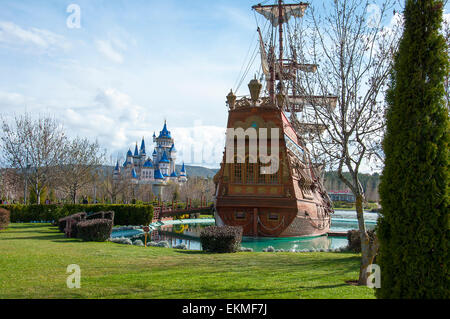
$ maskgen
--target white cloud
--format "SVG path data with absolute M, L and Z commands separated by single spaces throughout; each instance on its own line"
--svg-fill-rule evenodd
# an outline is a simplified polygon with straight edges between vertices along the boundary
M 97 50 L 106 57 L 113 62 L 121 64 L 124 60 L 123 56 L 119 51 L 118 49 L 122 49 L 122 50 L 127 47 L 117 39 L 113 41 L 101 40 L 97 40 L 96 43 Z
M 0 44 L 16 47 L 29 46 L 36 48 L 36 47 L 43 50 L 56 49 L 70 49 L 70 43 L 62 36 L 54 33 L 48 30 L 35 28 L 31 28 L 27 30 L 12 22 L 4 21 L 0 21 Z
M 0 109 L 5 109 L 5 110 L 12 107 L 12 108 L 24 106 L 27 100 L 23 95 L 17 93 L 5 92 L 0 92 Z

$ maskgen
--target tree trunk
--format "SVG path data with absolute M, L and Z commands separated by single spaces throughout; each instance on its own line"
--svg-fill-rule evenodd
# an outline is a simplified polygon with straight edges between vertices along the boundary
M 377 243 L 371 243 L 368 235 L 366 231 L 364 220 L 363 212 L 363 198 L 362 194 L 357 194 L 356 199 L 356 208 L 361 244 L 361 257 L 360 272 L 359 276 L 358 285 L 367 285 L 367 279 L 369 274 L 367 271 L 367 267 L 372 263 L 375 256 L 377 252 Z
M 40 198 L 41 192 L 37 187 L 36 189 L 36 202 L 39 206 L 41 204 L 40 202 Z

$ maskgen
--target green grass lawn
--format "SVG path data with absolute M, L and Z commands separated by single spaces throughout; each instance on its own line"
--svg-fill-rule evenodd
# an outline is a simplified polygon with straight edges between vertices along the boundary
M 208 298 L 375 298 L 371 288 L 346 285 L 345 280 L 357 279 L 359 267 L 359 255 L 348 253 L 255 253 L 207 254 L 202 252 L 177 250 L 165 248 L 128 246 L 108 242 L 104 243 L 84 242 L 77 239 L 67 239 L 53 227 L 48 224 L 11 224 L 9 229 L 0 231 L 0 299 L 9 298 Z M 66 269 L 69 264 L 78 264 L 81 269 L 81 289 L 69 289 L 66 285 L 67 274 Z

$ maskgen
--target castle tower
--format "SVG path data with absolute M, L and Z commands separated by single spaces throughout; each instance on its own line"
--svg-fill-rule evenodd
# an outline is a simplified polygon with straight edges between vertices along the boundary
M 145 137 L 143 137 L 139 147 L 136 141 L 134 152 L 129 149 L 126 155 L 126 159 L 121 170 L 117 162 L 112 174 L 116 180 L 121 176 L 130 180 L 137 188 L 141 184 L 148 184 L 152 185 L 153 193 L 156 195 L 161 194 L 162 187 L 164 187 L 167 181 L 182 182 L 187 180 L 184 164 L 180 174 L 177 173 L 175 164 L 177 151 L 174 145 L 174 141 L 167 127 L 166 120 L 162 129 L 157 136 L 155 132 L 152 135 L 155 146 L 151 156 L 147 156 L 145 141 Z
M 178 177 L 179 182 L 183 182 L 183 183 L 187 181 L 187 176 L 185 168 L 185 166 L 184 162 L 183 162 L 181 170 L 179 175 L 179 179 Z
M 175 169 L 176 155 L 177 151 L 176 151 L 174 143 L 173 143 L 169 151 L 170 161 L 170 173 L 175 173 Z
M 120 171 L 118 159 L 117 162 L 113 172 L 113 179 L 115 180 L 119 179 L 120 175 Z

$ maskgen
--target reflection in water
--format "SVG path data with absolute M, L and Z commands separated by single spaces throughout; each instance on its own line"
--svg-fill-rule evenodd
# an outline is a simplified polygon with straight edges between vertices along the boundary
M 249 237 L 244 237 L 241 245 L 247 248 L 251 248 L 255 251 L 261 251 L 269 246 L 273 246 L 276 249 L 283 249 L 286 251 L 293 250 L 297 251 L 314 249 L 318 250 L 323 249 L 332 249 L 341 248 L 347 246 L 347 241 L 346 237 L 337 237 L 319 236 L 321 237 L 289 238 L 269 238 L 261 237 L 257 238 Z M 209 226 L 208 224 L 195 225 L 194 223 L 189 225 L 176 225 L 166 226 L 151 233 L 151 240 L 156 241 L 167 240 L 172 247 L 177 245 L 184 244 L 191 250 L 201 250 L 201 245 L 199 240 L 199 236 L 202 228 Z M 335 232 L 345 232 L 349 230 L 358 228 L 355 211 L 336 211 L 332 218 L 330 231 Z M 374 213 L 364 213 L 367 229 L 374 229 L 379 214 Z
M 319 237 L 293 238 L 267 238 L 261 237 L 257 238 L 249 237 L 244 237 L 241 245 L 247 248 L 251 248 L 255 251 L 261 251 L 268 246 L 272 246 L 276 249 L 293 250 L 297 251 L 307 249 L 332 249 L 344 247 L 347 245 L 347 238 L 321 236 Z M 185 244 L 188 249 L 197 250 L 201 250 L 201 245 L 199 241 L 200 230 L 209 225 L 175 225 L 173 226 L 168 226 L 152 232 L 151 237 L 151 241 L 159 241 L 164 240 L 168 241 L 171 247 L 181 244 Z

